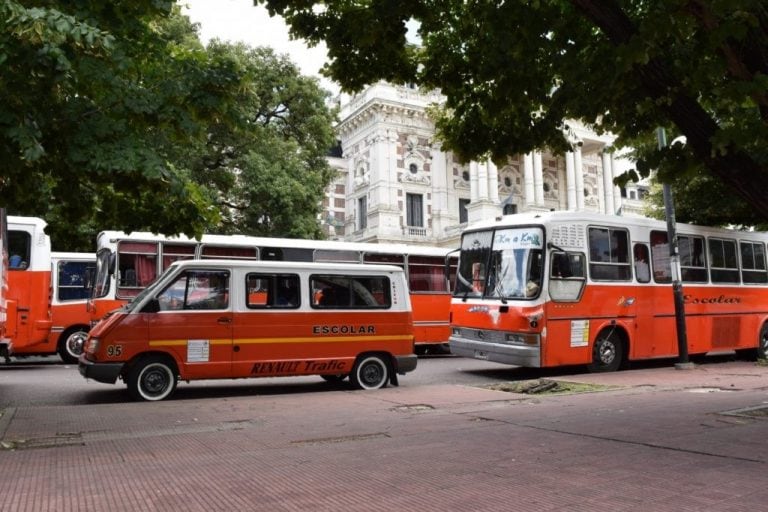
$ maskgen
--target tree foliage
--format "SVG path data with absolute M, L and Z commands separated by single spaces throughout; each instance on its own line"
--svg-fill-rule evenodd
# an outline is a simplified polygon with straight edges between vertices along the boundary
M 265 219 L 280 218 L 280 222 L 271 224 L 271 232 L 304 237 L 318 232 L 304 217 L 322 200 L 322 189 L 312 185 L 329 181 L 328 165 L 317 156 L 331 146 L 329 137 L 332 114 L 321 105 L 324 94 L 312 80 L 302 82 L 295 69 L 278 60 L 234 57 L 245 50 L 220 45 L 209 51 L 199 41 L 195 29 L 171 0 L 95 1 L 42 1 L 8 0 L 0 4 L 0 158 L 3 163 L 0 182 L 1 201 L 11 213 L 45 217 L 56 250 L 92 250 L 95 233 L 103 229 L 142 230 L 196 236 L 206 232 L 260 231 Z M 283 185 L 284 189 L 295 195 L 290 183 L 300 182 L 304 188 L 303 202 L 282 201 L 277 195 L 268 206 L 262 196 L 245 197 L 252 187 L 263 187 L 249 182 L 252 177 Z M 248 110 L 282 108 L 291 131 L 248 119 Z M 209 168 L 215 146 L 228 142 L 238 151 L 240 160 Z M 259 215 L 237 217 L 225 199 L 243 205 L 251 199 L 262 208 Z M 294 84 L 293 93 L 307 95 L 306 102 L 292 101 L 275 93 L 282 78 Z M 260 164 L 258 151 L 283 175 L 276 177 L 250 169 L 248 162 Z M 298 210 L 301 214 L 294 224 L 289 214 Z
M 380 79 L 438 87 L 448 100 L 437 124 L 446 146 L 466 160 L 490 155 L 496 159 L 545 147 L 560 151 L 569 148 L 568 126 L 562 120 L 577 119 L 599 132 L 608 131 L 617 135 L 616 148 L 652 134 L 657 126 L 667 126 L 672 137 L 684 134 L 688 143 L 677 150 L 727 187 L 762 218 L 768 220 L 768 203 L 762 195 L 768 186 L 768 7 L 762 0 L 555 0 L 497 2 L 485 0 L 329 0 L 323 3 L 303 0 L 256 0 L 287 19 L 293 34 L 313 42 L 326 41 L 331 61 L 324 71 L 351 91 Z M 639 162 L 638 169 L 645 174 L 651 161 L 659 163 L 662 180 L 680 176 L 678 167 L 667 163 L 679 155 L 655 149 L 648 160 Z M 406 22 L 418 21 L 421 44 L 415 47 L 406 39 Z
M 202 158 L 197 162 L 193 176 L 196 181 L 218 191 L 216 201 L 222 214 L 221 231 L 229 233 L 233 232 L 267 236 L 317 238 L 322 236 L 318 222 L 324 190 L 334 177 L 326 157 L 335 140 L 332 125 L 336 114 L 326 106 L 326 94 L 320 88 L 316 79 L 301 76 L 296 66 L 285 57 L 276 56 L 271 49 L 224 44 L 215 41 L 207 47 L 210 59 L 236 69 L 243 82 L 222 118 L 209 126 L 209 138 Z

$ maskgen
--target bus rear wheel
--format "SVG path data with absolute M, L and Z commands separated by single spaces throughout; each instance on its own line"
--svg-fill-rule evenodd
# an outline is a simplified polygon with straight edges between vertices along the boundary
M 170 396 L 175 389 L 178 381 L 177 373 L 173 364 L 168 363 L 164 357 L 150 356 L 139 360 L 129 371 L 126 381 L 130 395 L 137 400 L 158 401 Z
M 371 390 L 378 389 L 386 387 L 389 377 L 389 364 L 378 355 L 369 355 L 358 358 L 349 377 L 353 388 Z
M 83 350 L 85 341 L 88 335 L 88 329 L 84 327 L 74 327 L 61 335 L 57 351 L 64 363 L 71 364 L 77 363 L 79 357 Z
M 762 326 L 759 337 L 757 351 L 757 359 L 768 359 L 768 322 Z
M 588 366 L 588 370 L 595 373 L 600 372 L 610 372 L 617 371 L 621 366 L 624 356 L 624 344 L 620 335 L 613 330 L 609 332 L 601 332 L 597 337 L 593 346 L 592 359 L 592 363 Z

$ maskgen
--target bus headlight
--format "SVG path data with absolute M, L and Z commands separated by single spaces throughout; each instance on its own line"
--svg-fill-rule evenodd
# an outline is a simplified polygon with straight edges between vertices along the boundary
M 539 346 L 540 342 L 540 338 L 539 334 L 531 333 L 506 333 L 505 338 L 505 342 L 508 344 L 518 345 L 535 346 Z

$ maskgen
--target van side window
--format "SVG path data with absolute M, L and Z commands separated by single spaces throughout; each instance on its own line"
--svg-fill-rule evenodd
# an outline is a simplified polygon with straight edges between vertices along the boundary
M 246 275 L 246 304 L 248 308 L 275 308 L 294 309 L 299 307 L 301 303 L 299 279 L 298 275 L 292 274 L 250 273 Z
M 389 308 L 391 304 L 390 283 L 388 278 L 384 276 L 351 276 L 329 275 L 311 275 L 310 280 L 310 287 L 312 294 L 312 307 L 322 309 L 352 309 Z
M 163 290 L 158 296 L 160 311 L 179 310 L 208 310 L 227 309 L 229 305 L 229 271 L 190 270 L 179 275 L 176 280 Z

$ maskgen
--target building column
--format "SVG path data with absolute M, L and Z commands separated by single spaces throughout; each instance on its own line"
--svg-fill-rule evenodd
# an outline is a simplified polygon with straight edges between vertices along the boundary
M 488 200 L 489 196 L 488 179 L 488 167 L 486 162 L 475 163 L 477 167 L 478 181 L 478 196 L 479 200 Z
M 448 191 L 447 162 L 446 155 L 443 151 L 439 142 L 433 142 L 430 152 L 430 172 L 433 186 L 432 189 L 432 230 L 433 236 L 438 237 L 444 232 L 445 228 L 449 223 Z
M 614 201 L 614 211 L 611 213 L 615 214 L 619 213 L 622 206 L 621 192 L 619 187 L 612 184 L 613 195 Z M 613 170 L 615 167 L 615 156 L 612 152 L 610 155 L 610 165 L 612 176 L 613 174 Z
M 616 213 L 614 202 L 613 167 L 610 153 L 604 150 L 602 154 L 603 180 L 604 212 L 604 213 L 612 215 Z
M 567 205 L 567 209 L 571 211 L 577 209 L 576 198 L 576 187 L 574 153 L 569 151 L 565 153 L 566 169 Z
M 585 206 L 584 201 L 584 186 L 583 175 L 582 152 L 580 147 L 577 147 L 574 153 L 574 163 L 576 195 L 576 209 L 579 211 L 583 211 Z
M 495 163 L 490 160 L 487 161 L 488 177 L 488 189 L 489 197 L 490 201 L 495 204 L 499 204 L 499 197 L 498 190 L 499 186 L 498 177 L 498 169 Z
M 474 160 L 469 163 L 470 183 L 470 202 L 475 202 L 479 199 L 478 180 L 478 173 L 477 164 Z
M 533 155 L 534 183 L 535 204 L 542 207 L 545 205 L 544 198 L 544 192 L 543 169 L 542 156 L 541 152 L 534 152 Z
M 533 159 L 531 153 L 529 153 L 524 155 L 523 165 L 524 175 L 524 190 L 526 206 L 528 208 L 533 205 L 535 200 L 534 191 Z

